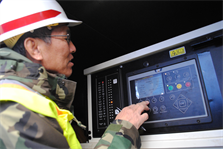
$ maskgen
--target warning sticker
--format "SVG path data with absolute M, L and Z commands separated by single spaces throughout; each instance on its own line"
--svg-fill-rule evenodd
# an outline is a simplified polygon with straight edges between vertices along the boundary
M 182 47 L 169 51 L 170 57 L 171 58 L 185 54 L 186 54 L 186 52 L 185 47 Z

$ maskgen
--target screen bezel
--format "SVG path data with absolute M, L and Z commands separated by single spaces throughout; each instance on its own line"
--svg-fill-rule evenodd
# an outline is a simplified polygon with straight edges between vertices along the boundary
M 201 91 L 201 95 L 203 99 L 204 104 L 204 108 L 206 112 L 206 114 L 201 116 L 190 117 L 190 118 L 176 119 L 170 120 L 172 119 L 153 121 L 149 122 L 149 121 L 144 122 L 144 125 L 146 125 L 151 128 L 158 127 L 180 126 L 183 125 L 194 124 L 207 123 L 212 121 L 210 110 L 207 98 L 206 92 L 204 88 L 204 85 L 201 73 L 200 74 L 200 69 L 198 61 L 196 55 L 189 55 L 191 56 L 187 56 L 187 58 L 182 61 L 182 59 L 175 59 L 171 61 L 154 66 L 152 66 L 142 69 L 127 73 L 126 76 L 127 86 L 128 100 L 128 104 L 130 105 L 132 104 L 131 100 L 131 96 L 130 81 L 138 78 L 147 76 L 150 74 L 155 74 L 155 72 L 160 71 L 164 72 L 165 70 L 163 69 L 170 67 L 174 65 L 176 66 L 178 65 L 182 65 L 182 68 L 184 65 L 188 65 L 187 62 L 190 61 L 194 61 L 195 68 L 198 75 L 199 86 L 200 86 Z

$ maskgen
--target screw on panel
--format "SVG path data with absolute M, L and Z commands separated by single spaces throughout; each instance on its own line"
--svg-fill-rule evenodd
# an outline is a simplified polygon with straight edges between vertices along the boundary
M 145 61 L 144 63 L 143 61 L 143 66 L 146 67 L 150 66 L 149 65 L 149 62 Z

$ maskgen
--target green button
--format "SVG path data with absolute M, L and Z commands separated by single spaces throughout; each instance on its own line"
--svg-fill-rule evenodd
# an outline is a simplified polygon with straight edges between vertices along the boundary
M 173 86 L 169 86 L 168 88 L 170 91 L 173 90 Z

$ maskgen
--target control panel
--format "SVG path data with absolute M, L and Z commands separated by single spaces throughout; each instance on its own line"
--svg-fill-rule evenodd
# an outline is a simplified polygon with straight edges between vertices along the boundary
M 93 105 L 94 104 L 96 108 L 95 111 L 95 113 L 93 113 L 95 123 L 97 127 L 96 128 L 97 132 L 94 132 L 101 135 L 110 123 L 114 120 L 116 116 L 120 111 L 121 102 L 120 97 L 120 88 L 119 77 L 117 72 L 115 72 L 110 74 L 102 76 L 95 77 L 97 78 L 93 81 L 95 81 L 96 89 L 96 93 L 94 101 Z
M 150 102 L 149 107 L 151 110 L 148 120 L 143 123 L 143 130 L 139 130 L 141 135 L 160 134 L 184 132 L 191 132 L 222 129 L 222 119 L 218 118 L 222 116 L 222 82 L 222 55 L 222 30 L 209 35 L 211 40 L 206 40 L 208 37 L 200 37 L 182 45 L 177 45 L 157 53 L 129 61 L 91 74 L 91 80 L 92 102 L 91 106 L 92 118 L 92 134 L 94 138 L 101 137 L 106 129 L 116 116 L 124 107 L 141 102 L 146 100 Z
M 204 97 L 204 93 L 202 88 L 198 71 L 195 59 L 194 59 L 160 68 L 155 70 L 151 70 L 143 72 L 141 70 L 139 74 L 132 75 L 132 73 L 127 74 L 128 86 L 129 104 L 135 104 L 146 100 L 150 102 L 149 106 L 152 112 L 148 121 L 144 122 L 152 125 L 149 127 L 161 127 L 177 125 L 182 124 L 191 124 L 199 122 L 210 122 L 211 120 L 210 114 L 208 112 L 208 106 L 206 106 L 206 102 Z

